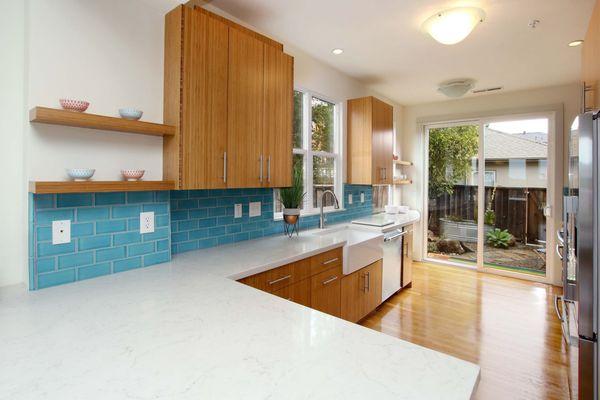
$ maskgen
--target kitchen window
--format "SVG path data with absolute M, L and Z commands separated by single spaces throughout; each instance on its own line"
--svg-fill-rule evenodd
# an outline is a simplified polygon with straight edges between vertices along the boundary
M 302 210 L 302 214 L 310 214 L 318 212 L 320 205 L 320 196 L 326 190 L 334 191 L 340 203 L 343 203 L 341 173 L 341 152 L 340 105 L 319 95 L 306 91 L 295 90 L 294 94 L 293 137 L 293 170 L 301 170 L 304 178 L 304 187 L 306 194 Z M 275 217 L 281 216 L 282 208 L 278 198 L 279 191 L 275 189 Z M 330 196 L 326 196 L 324 209 L 328 211 L 333 210 L 334 201 Z

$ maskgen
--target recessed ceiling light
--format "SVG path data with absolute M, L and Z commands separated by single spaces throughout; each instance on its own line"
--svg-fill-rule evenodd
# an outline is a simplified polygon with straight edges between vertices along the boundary
M 428 18 L 423 24 L 422 28 L 428 33 L 437 41 L 443 44 L 450 45 L 458 43 L 466 38 L 474 29 L 478 24 L 484 21 L 485 17 L 485 12 L 481 9 L 473 7 L 458 7 L 439 12 Z
M 571 42 L 567 45 L 571 47 L 576 47 L 582 45 L 584 41 L 582 40 L 576 40 Z
M 332 53 L 335 55 L 341 55 L 344 51 L 344 50 L 340 48 L 336 48 L 332 50 Z

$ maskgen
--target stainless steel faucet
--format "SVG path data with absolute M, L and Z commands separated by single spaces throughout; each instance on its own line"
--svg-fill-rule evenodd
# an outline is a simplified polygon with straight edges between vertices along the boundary
M 334 192 L 330 190 L 326 190 L 321 194 L 320 199 L 320 215 L 319 226 L 320 230 L 325 228 L 324 206 L 324 199 L 326 194 L 328 194 L 328 193 L 332 195 L 335 202 L 334 207 L 335 209 L 339 209 L 339 204 L 338 199 Z

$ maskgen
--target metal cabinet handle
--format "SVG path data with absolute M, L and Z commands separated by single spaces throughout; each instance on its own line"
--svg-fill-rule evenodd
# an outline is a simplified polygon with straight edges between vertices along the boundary
M 262 184 L 263 180 L 263 157 L 262 153 L 259 157 L 259 180 Z
M 272 281 L 268 282 L 269 285 L 273 285 L 280 282 L 284 281 L 292 277 L 290 276 L 292 275 L 287 275 L 285 276 Z
M 326 265 L 330 264 L 339 260 L 340 259 L 336 257 L 336 258 L 331 259 L 323 262 L 322 265 Z
M 554 302 L 554 306 L 556 314 L 561 323 L 565 321 L 564 317 L 561 313 L 559 309 L 559 306 L 558 302 L 563 300 L 563 297 L 561 296 L 555 296 Z
M 227 183 L 227 152 L 224 152 L 223 159 L 223 182 L 226 183 Z
M 338 276 L 334 276 L 322 282 L 323 285 L 326 285 L 333 282 L 338 279 Z
M 271 156 L 269 155 L 267 159 L 267 182 L 271 183 Z
M 563 260 L 564 256 L 563 252 L 559 249 L 564 249 L 564 246 L 557 243 L 555 249 L 557 254 L 561 261 Z
M 366 287 L 366 291 L 369 292 L 370 292 L 370 272 L 366 272 L 366 283 L 367 283 Z
M 361 275 L 364 280 L 362 289 L 363 293 L 366 293 L 367 291 L 367 275 L 366 273 Z

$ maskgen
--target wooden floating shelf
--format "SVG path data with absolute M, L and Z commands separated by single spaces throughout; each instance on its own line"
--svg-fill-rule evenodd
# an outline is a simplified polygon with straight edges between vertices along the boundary
M 42 107 L 35 107 L 30 110 L 29 121 L 32 122 L 77 127 L 130 133 L 157 136 L 173 136 L 175 133 L 175 126 L 148 122 L 128 120 L 121 118 L 85 113 Z
M 140 191 L 158 191 L 171 190 L 175 188 L 175 183 L 172 181 L 35 181 L 29 183 L 29 192 L 39 194 L 74 193 L 103 192 Z
M 405 185 L 412 184 L 412 180 L 395 180 L 393 181 L 394 185 Z
M 408 166 L 412 166 L 413 164 L 413 163 L 409 161 L 395 160 L 394 159 L 394 164 Z

